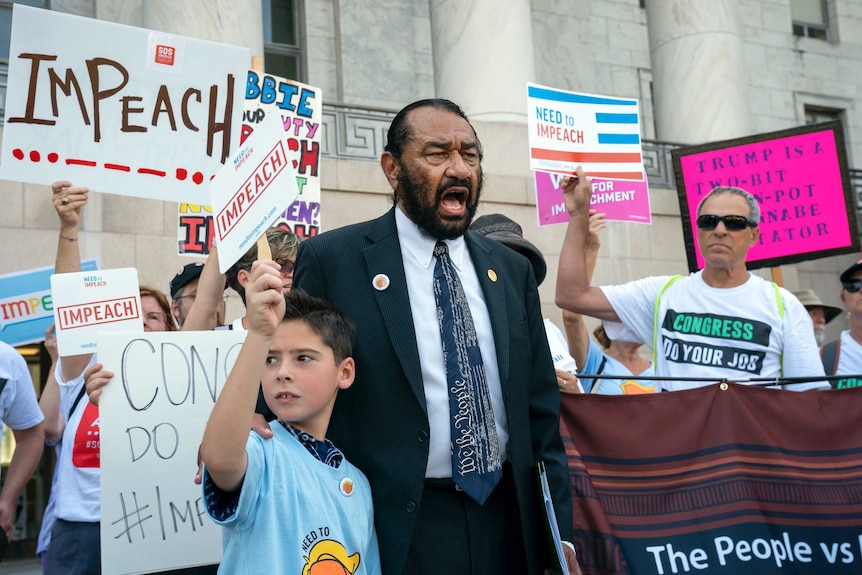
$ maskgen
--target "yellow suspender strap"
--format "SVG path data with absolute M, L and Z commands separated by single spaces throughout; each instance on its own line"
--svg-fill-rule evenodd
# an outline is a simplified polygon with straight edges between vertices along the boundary
M 680 275 L 676 275 L 671 277 L 661 289 L 656 298 L 654 306 L 654 315 L 653 348 L 653 365 L 656 370 L 658 366 L 657 357 L 657 344 L 659 329 L 659 308 L 660 300 L 664 292 L 674 283 L 685 276 Z
M 653 355 L 653 362 L 654 366 L 658 367 L 657 358 L 657 353 L 659 326 L 659 310 L 660 300 L 665 291 L 674 283 L 683 277 L 682 275 L 675 275 L 669 279 L 665 285 L 661 289 L 655 300 L 654 309 Z M 774 282 L 771 282 L 778 306 L 779 316 L 783 323 L 785 313 L 785 309 L 783 299 L 780 293 L 778 285 Z M 780 356 L 780 376 L 783 377 L 783 347 Z
M 782 321 L 782 331 L 783 337 L 787 338 L 787 334 L 783 328 L 783 322 L 785 314 L 785 311 L 783 299 L 780 293 L 778 285 L 774 282 L 771 282 L 776 299 L 777 302 L 780 320 Z M 780 377 L 783 377 L 783 345 L 780 356 Z

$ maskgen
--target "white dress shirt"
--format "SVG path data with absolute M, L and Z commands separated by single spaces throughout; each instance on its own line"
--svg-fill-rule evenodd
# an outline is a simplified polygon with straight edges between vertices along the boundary
M 425 477 L 439 478 L 452 476 L 450 414 L 445 365 L 433 289 L 433 275 L 436 262 L 433 252 L 437 240 L 427 236 L 398 208 L 395 212 L 397 229 L 402 255 L 423 380 L 430 429 L 429 456 Z M 463 237 L 445 241 L 466 295 L 475 327 L 489 388 L 502 461 L 507 460 L 508 428 L 501 387 L 495 344 L 489 315 L 477 274 Z

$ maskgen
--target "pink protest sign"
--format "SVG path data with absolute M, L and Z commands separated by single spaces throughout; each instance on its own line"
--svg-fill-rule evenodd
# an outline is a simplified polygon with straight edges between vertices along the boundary
M 703 267 L 704 262 L 697 244 L 695 220 L 699 203 L 713 188 L 720 186 L 740 187 L 754 195 L 760 207 L 760 240 L 748 253 L 748 269 L 775 266 L 853 252 L 860 249 L 841 122 L 830 122 L 744 138 L 672 150 L 689 267 L 692 272 Z
M 643 181 L 592 179 L 593 193 L 590 206 L 598 211 L 606 214 L 606 221 L 627 221 L 641 223 L 651 223 L 651 215 L 648 188 L 645 176 Z M 539 172 L 534 172 L 535 180 L 537 211 L 540 226 L 562 223 L 567 223 L 569 219 L 564 203 L 562 192 L 559 186 L 564 175 Z

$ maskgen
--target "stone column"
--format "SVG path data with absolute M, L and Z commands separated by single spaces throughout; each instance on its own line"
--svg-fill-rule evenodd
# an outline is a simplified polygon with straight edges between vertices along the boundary
M 252 56 L 263 56 L 263 39 L 262 6 L 260 0 L 186 0 L 179 2 L 172 0 L 144 0 L 142 4 L 142 26 L 149 29 L 227 44 L 249 47 Z
M 711 0 L 707 2 L 692 2 L 688 0 L 647 0 L 646 4 L 652 66 L 656 133 L 656 139 L 673 143 L 696 144 L 750 135 L 750 117 L 748 99 L 748 77 L 743 54 L 743 43 L 740 34 L 737 0 Z
M 487 122 L 492 121 L 526 122 L 526 82 L 534 80 L 535 76 L 530 0 L 509 0 L 504 3 L 493 0 L 431 0 L 430 4 L 436 95 L 457 102 L 472 120 Z

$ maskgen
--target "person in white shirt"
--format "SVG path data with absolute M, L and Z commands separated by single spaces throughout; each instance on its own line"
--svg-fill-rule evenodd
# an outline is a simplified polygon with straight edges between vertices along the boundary
M 703 378 L 730 379 L 745 383 L 751 378 L 824 377 L 810 317 L 800 302 L 788 291 L 749 272 L 744 264 L 748 252 L 759 240 L 759 207 L 753 196 L 742 189 L 729 187 L 714 188 L 701 202 L 697 211 L 697 241 L 706 265 L 704 269 L 685 277 L 650 277 L 616 286 L 592 287 L 588 279 L 584 251 L 589 223 L 590 182 L 579 166 L 577 178 L 563 178 L 563 192 L 570 218 L 560 257 L 555 303 L 561 308 L 622 324 L 653 349 L 656 374 L 680 379 L 662 383 L 665 390 L 687 389 L 709 384 L 682 378 Z M 815 381 L 785 385 L 790 390 L 828 389 L 826 381 Z M 609 323 L 606 328 L 611 339 L 617 338 Z
M 13 513 L 19 497 L 32 475 L 40 459 L 44 445 L 44 417 L 37 401 L 34 386 L 25 360 L 14 348 L 4 342 L 0 342 L 0 430 L 4 424 L 12 430 L 16 445 L 4 482 L 0 488 L 0 543 L 4 543 L 12 537 Z M 5 549 L 5 544 L 0 544 L 0 560 Z
M 862 259 L 853 264 L 841 274 L 840 278 L 842 285 L 840 296 L 842 303 L 847 311 L 850 322 L 850 329 L 842 331 L 838 340 L 825 344 L 821 350 L 823 366 L 827 374 L 847 376 L 831 381 L 832 387 L 838 389 L 854 387 L 862 387 L 862 343 Z

